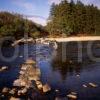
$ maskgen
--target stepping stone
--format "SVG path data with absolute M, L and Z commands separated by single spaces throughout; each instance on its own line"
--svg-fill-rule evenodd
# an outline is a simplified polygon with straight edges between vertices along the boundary
M 9 91 L 9 89 L 5 87 L 4 89 L 3 87 L 2 93 L 8 93 Z
M 86 88 L 87 88 L 87 85 L 83 84 L 83 87 Z
M 90 86 L 95 88 L 99 86 L 94 83 L 89 83 Z
M 51 89 L 51 88 L 48 84 L 44 84 L 46 85 L 43 85 L 43 92 L 45 93 L 50 91 Z
M 67 97 L 71 99 L 77 99 L 77 96 L 72 94 L 68 94 Z

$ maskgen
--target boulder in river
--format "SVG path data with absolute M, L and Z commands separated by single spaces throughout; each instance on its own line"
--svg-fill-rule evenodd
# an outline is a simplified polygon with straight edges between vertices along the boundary
M 27 88 L 23 88 L 21 91 L 22 94 L 28 93 L 26 92 L 28 91 Z
M 99 86 L 98 85 L 94 83 L 89 83 L 90 86 L 95 88 Z
M 36 62 L 35 61 L 31 59 L 27 59 L 25 63 L 26 64 L 36 64 Z
M 32 81 L 32 80 L 36 81 L 40 80 L 40 77 L 39 77 L 35 75 L 36 76 L 32 75 L 34 76 L 29 76 L 29 80 Z
M 13 86 L 26 86 L 26 82 L 24 80 L 18 79 L 14 81 Z
M 3 70 L 7 70 L 9 68 L 7 66 L 3 66 L 2 69 Z
M 71 94 L 76 95 L 78 94 L 75 92 L 71 92 Z
M 10 90 L 6 87 L 2 89 L 2 93 L 8 93 L 9 91 Z
M 27 69 L 27 67 L 24 63 L 21 68 L 21 70 L 26 71 Z
M 45 93 L 51 91 L 51 87 L 47 84 L 46 84 L 44 85 L 43 86 L 43 92 Z
M 57 88 L 55 91 L 56 92 L 60 92 Z
M 41 74 L 40 68 L 36 67 L 36 75 L 38 76 L 42 75 Z
M 78 74 L 75 76 L 80 77 L 80 75 Z
M 18 72 L 21 74 L 19 75 L 22 75 L 26 73 L 23 71 Z
M 42 82 L 38 81 L 36 81 L 37 88 L 40 90 L 44 89 L 43 88 Z
M 83 87 L 86 88 L 87 88 L 87 85 L 83 84 Z
M 4 66 L 0 68 L 0 72 L 7 70 L 9 68 L 6 66 Z
M 75 99 L 76 100 L 77 99 L 77 95 L 72 94 L 68 94 L 67 97 L 71 99 Z

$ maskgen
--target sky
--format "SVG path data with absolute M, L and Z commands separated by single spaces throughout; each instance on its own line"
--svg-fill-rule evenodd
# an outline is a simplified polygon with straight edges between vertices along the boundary
M 22 14 L 27 16 L 28 14 L 28 17 L 27 18 L 39 24 L 46 25 L 47 19 L 49 15 L 50 7 L 52 3 L 59 4 L 61 0 L 0 0 L 0 11 L 6 11 Z M 100 9 L 100 0 L 79 0 L 81 1 L 85 4 L 94 4 L 94 5 L 99 7 Z M 29 17 L 29 16 L 33 16 L 34 17 Z

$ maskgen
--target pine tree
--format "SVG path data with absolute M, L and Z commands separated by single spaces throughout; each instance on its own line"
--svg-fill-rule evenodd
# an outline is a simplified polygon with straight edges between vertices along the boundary
M 80 34 L 99 34 L 100 30 L 100 10 L 96 7 L 93 6 L 95 5 L 85 5 L 81 2 L 78 0 L 77 0 L 77 4 L 76 2 L 75 4 L 73 0 L 71 0 L 70 4 L 67 0 L 62 0 L 60 4 L 56 5 L 54 4 L 51 6 L 50 17 L 49 16 L 50 20 L 48 23 L 47 28 L 48 28 L 50 33 L 54 34 L 55 33 L 70 35 L 71 34 L 75 35 Z

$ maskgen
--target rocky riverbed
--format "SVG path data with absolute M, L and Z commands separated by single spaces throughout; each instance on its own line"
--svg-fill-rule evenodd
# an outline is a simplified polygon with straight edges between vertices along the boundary
M 3 88 L 1 92 L 0 93 L 0 100 L 48 100 L 46 96 L 44 94 L 49 92 L 51 91 L 51 87 L 47 84 L 42 84 L 40 77 L 41 79 L 41 73 L 40 69 L 36 66 L 36 62 L 34 60 L 30 59 L 27 59 L 25 63 L 21 65 L 21 69 L 19 73 L 20 75 L 13 83 L 13 87 L 11 88 L 6 88 L 8 87 Z

